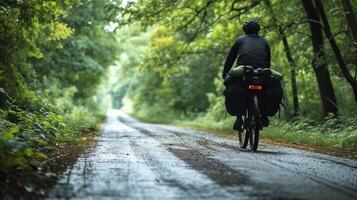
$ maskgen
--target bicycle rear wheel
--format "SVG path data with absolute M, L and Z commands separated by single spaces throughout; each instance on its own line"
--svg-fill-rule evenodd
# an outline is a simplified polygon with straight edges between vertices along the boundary
M 251 126 L 252 128 L 249 139 L 250 149 L 252 151 L 257 151 L 259 140 L 260 122 L 260 117 L 259 104 L 257 95 L 255 95 L 253 96 L 253 100 L 252 111 L 253 111 L 252 115 Z
M 239 132 L 239 143 L 241 148 L 246 148 L 248 144 L 250 136 L 251 136 L 252 130 L 250 126 L 250 123 L 252 119 L 252 113 L 248 108 L 248 111 L 246 115 L 244 116 L 243 131 L 241 132 Z
M 239 144 L 241 148 L 246 148 L 248 144 L 249 139 L 251 134 L 251 130 L 248 128 L 249 129 L 244 129 L 243 132 L 239 132 Z
M 259 129 L 257 128 L 255 129 L 254 129 L 250 135 L 249 141 L 250 145 L 250 150 L 253 151 L 257 151 L 259 140 Z

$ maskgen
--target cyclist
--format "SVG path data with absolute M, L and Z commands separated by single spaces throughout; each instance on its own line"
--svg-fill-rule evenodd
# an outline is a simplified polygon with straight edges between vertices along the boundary
M 246 65 L 251 66 L 255 68 L 270 68 L 271 56 L 270 47 L 267 41 L 262 37 L 258 35 L 260 28 L 260 24 L 254 20 L 250 20 L 245 22 L 242 28 L 245 34 L 237 38 L 226 59 L 223 71 L 222 78 L 225 79 L 228 73 L 231 69 L 236 59 L 237 59 L 237 65 Z M 236 121 L 234 124 L 233 129 L 241 132 L 242 130 L 243 120 L 241 115 L 237 115 Z M 264 127 L 268 126 L 269 122 L 266 114 L 262 113 L 261 118 L 261 122 Z

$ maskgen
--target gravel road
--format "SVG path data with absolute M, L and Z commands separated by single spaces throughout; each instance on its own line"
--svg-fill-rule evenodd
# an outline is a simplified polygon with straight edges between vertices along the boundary
M 186 128 L 164 125 L 142 123 L 117 110 L 109 110 L 103 127 L 101 135 L 97 137 L 95 146 L 87 153 L 78 158 L 77 162 L 68 168 L 48 195 L 47 199 L 215 199 L 331 199 L 357 199 L 357 161 L 289 148 L 264 144 L 260 144 L 258 153 L 254 153 L 239 149 L 237 140 L 219 135 Z

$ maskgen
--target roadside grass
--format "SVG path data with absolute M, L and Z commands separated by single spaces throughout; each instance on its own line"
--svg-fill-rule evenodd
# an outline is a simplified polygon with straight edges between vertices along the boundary
M 352 119 L 347 123 L 339 122 L 339 123 L 331 119 L 322 124 L 314 124 L 310 121 L 304 120 L 297 120 L 294 122 L 288 122 L 273 118 L 271 121 L 270 126 L 264 129 L 261 133 L 261 138 L 271 140 L 274 142 L 297 145 L 301 145 L 307 147 L 308 149 L 313 148 L 324 151 L 337 151 L 341 153 L 343 152 L 357 154 L 357 128 L 353 125 L 349 123 Z M 223 131 L 232 132 L 232 126 L 234 122 L 234 118 L 231 118 L 220 121 L 213 121 L 208 118 L 199 118 L 193 121 L 177 121 L 173 124 L 184 126 L 187 126 L 212 131 Z
M 296 147 L 301 147 L 308 150 L 312 150 L 322 151 L 326 153 L 332 153 L 340 155 L 357 155 L 357 118 L 355 118 L 350 116 L 346 117 L 343 116 L 337 119 L 335 118 L 329 118 L 323 123 L 305 118 L 298 118 L 292 121 L 287 121 L 273 117 L 270 121 L 270 127 L 264 128 L 261 134 L 261 138 L 266 141 L 272 141 L 272 143 L 284 144 L 284 145 Z M 226 135 L 233 134 L 232 128 L 235 118 L 228 116 L 221 120 L 217 120 L 212 117 L 205 115 L 195 118 L 184 119 L 183 117 L 173 118 L 175 117 L 167 118 L 164 122 L 152 117 L 148 118 L 141 116 L 137 119 L 147 122 L 153 123 L 167 123 L 175 125 L 195 128 L 207 131 L 223 133 Z M 174 119 L 176 120 L 168 120 L 167 119 Z
M 343 152 L 357 154 L 357 128 L 353 125 L 344 123 L 346 124 L 331 123 L 335 119 L 331 119 L 322 124 L 311 124 L 303 120 L 294 122 L 286 122 L 278 120 L 273 120 L 270 126 L 263 130 L 262 137 L 270 139 L 274 141 L 281 142 L 286 142 L 324 150 Z
M 71 165 L 75 162 L 80 155 L 94 145 L 94 137 L 99 134 L 100 128 L 99 124 L 94 127 L 83 129 L 81 133 L 77 133 L 64 143 L 62 147 L 46 153 L 46 159 L 31 168 L 27 168 L 10 171 L 6 173 L 0 172 L 1 181 L 0 182 L 0 199 L 38 199 L 44 198 L 47 193 L 56 182 L 58 177 Z

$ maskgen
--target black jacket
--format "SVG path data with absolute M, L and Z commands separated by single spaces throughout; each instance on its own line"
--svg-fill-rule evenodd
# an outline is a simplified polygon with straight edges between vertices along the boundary
M 234 63 L 237 57 L 237 65 L 248 65 L 252 66 L 256 68 L 270 68 L 271 55 L 270 51 L 270 47 L 267 41 L 263 38 L 257 35 L 244 35 L 239 37 L 231 49 L 226 59 L 222 76 L 224 79 Z

